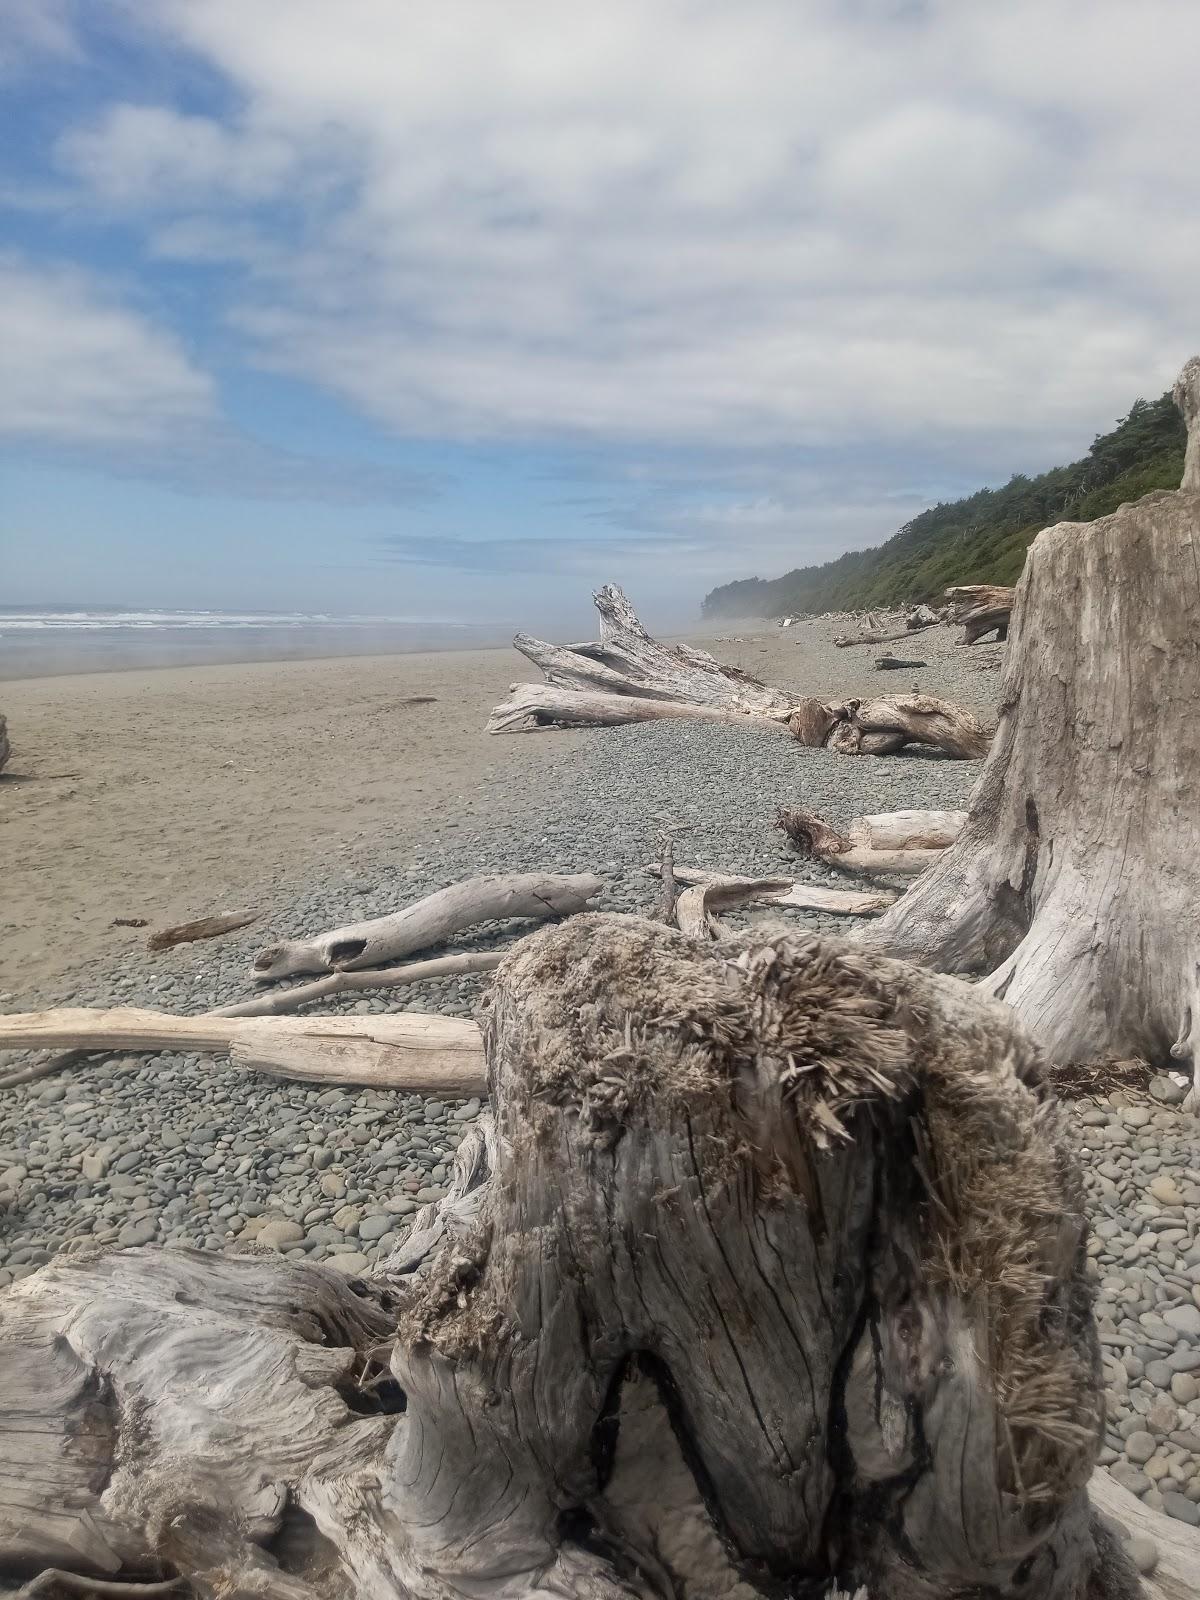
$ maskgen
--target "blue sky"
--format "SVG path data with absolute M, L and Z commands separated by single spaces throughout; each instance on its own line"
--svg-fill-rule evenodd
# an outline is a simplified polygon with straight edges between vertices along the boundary
M 1075 456 L 1137 396 L 1159 394 L 1200 341 L 1195 272 L 1200 258 L 1200 7 L 1191 0 L 828 0 L 338 0 L 0 0 L 0 82 L 7 134 L 0 156 L 0 520 L 6 601 L 325 610 L 481 619 L 569 633 L 583 626 L 593 585 L 620 580 L 653 622 L 686 621 L 716 582 L 779 571 L 885 538 L 924 504 Z

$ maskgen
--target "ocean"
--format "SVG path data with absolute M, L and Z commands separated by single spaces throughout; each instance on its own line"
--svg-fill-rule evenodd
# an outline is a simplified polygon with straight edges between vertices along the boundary
M 298 613 L 0 607 L 0 681 L 43 676 L 174 666 L 485 648 L 507 644 L 513 629 L 490 624 L 384 616 L 340 616 Z

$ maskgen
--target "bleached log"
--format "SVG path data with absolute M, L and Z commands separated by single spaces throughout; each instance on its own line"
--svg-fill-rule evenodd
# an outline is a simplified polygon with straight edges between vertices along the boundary
M 396 1088 L 446 1097 L 468 1097 L 485 1092 L 479 1030 L 474 1023 L 456 1018 L 415 1013 L 391 1013 L 378 1016 L 275 1017 L 236 1018 L 213 1015 L 186 1017 L 133 1008 L 102 1010 L 63 1008 L 57 1010 L 0 1016 L 0 1049 L 113 1051 L 229 1053 L 235 1066 L 297 1080 Z
M 1131 1600 L 1133 1572 L 1087 1504 L 1104 1419 L 1100 1367 L 1085 1270 L 1083 1192 L 1071 1135 L 1041 1085 L 1042 1060 L 1006 1010 L 957 982 L 829 940 L 799 937 L 696 943 L 641 919 L 586 916 L 524 939 L 499 969 L 486 1034 L 497 1126 L 470 1134 L 449 1203 L 418 1218 L 417 1237 L 359 1281 L 292 1259 L 147 1249 L 59 1258 L 6 1293 L 0 1323 L 0 1570 L 32 1573 L 51 1565 L 109 1580 L 182 1576 L 201 1600 L 660 1600 L 862 1591 L 867 1600 Z
M 786 733 L 787 722 L 771 716 L 712 706 L 638 697 L 628 694 L 566 689 L 547 684 L 520 684 L 511 686 L 509 699 L 494 707 L 484 729 L 493 734 L 529 731 L 550 727 L 603 727 L 650 721 L 680 718 L 744 726 L 748 723 Z
M 894 902 L 896 894 L 891 891 L 864 892 L 829 889 L 793 881 L 789 878 L 757 879 L 738 874 L 720 873 L 689 866 L 674 866 L 673 873 L 676 883 L 691 887 L 714 885 L 731 889 L 740 888 L 751 891 L 746 898 L 776 906 L 841 915 L 857 916 L 881 912 Z M 657 876 L 661 870 L 658 864 L 650 864 L 643 870 Z
M 292 975 L 335 970 L 355 970 L 377 966 L 439 943 L 453 933 L 480 922 L 557 917 L 578 913 L 604 886 L 603 880 L 591 874 L 564 875 L 529 873 L 475 877 L 450 886 L 389 915 L 346 926 L 309 939 L 279 942 L 260 951 L 252 963 L 252 977 L 259 982 Z
M 1057 1061 L 1139 1057 L 1159 1067 L 1189 1068 L 1200 1096 L 1200 877 L 1194 777 L 1200 766 L 1200 491 L 1156 492 L 1090 524 L 1062 523 L 1041 532 L 1031 545 L 1017 594 L 1000 695 L 1000 728 L 973 794 L 967 823 L 957 841 L 903 900 L 862 936 L 865 942 L 948 971 L 979 975 L 988 991 L 1004 997 Z
M 953 843 L 963 829 L 968 813 L 962 810 L 902 809 L 895 812 L 868 814 L 852 819 L 844 831 L 852 844 L 879 849 L 942 849 Z
M 868 630 L 855 635 L 836 636 L 833 641 L 836 648 L 848 648 L 857 646 L 890 643 L 910 638 L 913 634 L 932 624 L 923 624 L 920 628 L 911 629 L 906 627 L 898 630 L 883 628 Z
M 992 737 L 972 713 L 953 703 L 914 692 L 906 695 L 876 697 L 868 700 L 849 699 L 841 703 L 826 703 L 807 696 L 798 701 L 789 721 L 789 728 L 797 742 L 810 747 L 824 747 L 840 754 L 890 755 L 912 742 L 940 749 L 952 759 L 979 759 L 987 752 Z
M 972 645 L 989 633 L 995 632 L 999 641 L 1006 641 L 1015 593 L 1015 589 L 1003 586 L 981 584 L 956 586 L 945 589 L 948 602 L 947 620 L 964 625 L 963 644 Z
M 623 591 L 616 585 L 605 585 L 592 596 L 600 617 L 600 639 L 596 642 L 557 646 L 521 633 L 514 637 L 514 647 L 542 669 L 550 686 L 562 689 L 620 695 L 764 715 L 787 715 L 792 697 L 737 668 L 722 665 L 709 653 L 684 644 L 665 645 L 649 636 Z
M 864 841 L 871 836 L 861 830 L 856 838 L 840 831 L 815 814 L 799 808 L 779 808 L 775 822 L 799 853 L 849 873 L 870 875 L 885 874 L 915 876 L 925 871 L 941 852 L 935 847 L 879 847 Z
M 344 992 L 392 988 L 440 977 L 487 972 L 495 969 L 502 958 L 502 952 L 465 952 L 457 954 L 380 970 L 360 972 L 339 971 L 310 983 L 261 993 L 254 998 L 219 1008 L 208 1014 L 217 1017 L 253 1017 L 286 1014 L 322 998 Z

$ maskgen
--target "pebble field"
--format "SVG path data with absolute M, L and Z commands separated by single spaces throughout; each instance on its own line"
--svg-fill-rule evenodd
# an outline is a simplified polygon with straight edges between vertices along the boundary
M 164 1054 L 91 1059 L 47 1079 L 0 1092 L 0 1286 L 12 1284 L 61 1252 L 92 1245 L 180 1244 L 213 1251 L 267 1247 L 358 1274 L 402 1240 L 414 1212 L 443 1192 L 457 1142 L 481 1103 L 444 1103 L 394 1093 L 312 1088 L 236 1071 L 221 1056 Z M 279 881 L 263 896 L 263 920 L 231 937 L 153 956 L 138 950 L 36 999 L 43 1005 L 142 1005 L 193 1014 L 249 996 L 251 955 L 268 942 L 382 914 L 460 878 L 495 871 L 595 871 L 607 882 L 596 909 L 640 912 L 654 905 L 658 883 L 643 872 L 669 828 L 677 862 L 736 872 L 791 875 L 815 884 L 845 883 L 838 875 L 796 860 L 771 823 L 778 805 L 800 804 L 840 824 L 863 812 L 964 805 L 978 767 L 931 757 L 838 758 L 761 730 L 678 721 L 609 729 L 572 742 L 529 793 L 473 798 L 406 854 L 360 847 L 332 859 L 320 883 Z M 1200 1121 L 1182 1106 L 1182 1080 L 1155 1078 L 1147 1095 L 1119 1093 L 1069 1109 L 1086 1175 L 1092 1226 L 1088 1252 L 1108 1389 L 1108 1421 L 1102 1458 L 1122 1484 L 1167 1514 L 1200 1526 Z M 335 996 L 323 1009 L 364 1012 L 406 1009 L 470 1016 L 486 977 L 446 978 L 365 997 Z M 491 925 L 459 935 L 444 950 L 501 949 L 521 930 Z M 845 919 L 786 912 L 805 926 L 845 933 Z

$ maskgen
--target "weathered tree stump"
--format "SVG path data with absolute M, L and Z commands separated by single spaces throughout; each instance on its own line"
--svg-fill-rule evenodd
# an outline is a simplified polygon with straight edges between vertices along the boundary
M 1001 692 L 1000 724 L 959 839 L 901 901 L 863 935 L 874 946 L 953 972 L 986 974 L 985 989 L 1006 999 L 1053 1057 L 1073 1061 L 1138 1056 L 1159 1065 L 1188 1063 L 1200 1079 L 1200 839 L 1196 794 L 1200 751 L 1200 488 L 1154 493 L 1091 524 L 1062 523 L 1040 533 L 1031 548 L 1017 594 Z M 1200 425 L 1200 406 L 1192 401 L 1190 451 Z M 1189 396 L 1200 390 L 1200 361 L 1190 371 Z
M 0 1298 L 0 1568 L 19 1575 L 54 1566 L 111 1580 L 184 1578 L 196 1595 L 287 1600 L 430 1600 L 825 1595 L 833 1582 L 881 1600 L 1114 1600 L 1137 1593 L 1128 1564 L 1089 1509 L 1087 1487 L 1101 1436 L 1103 1398 L 1086 1275 L 1081 1180 L 1033 1046 L 1006 1010 L 958 982 L 830 940 L 781 934 L 697 944 L 655 922 L 590 915 L 526 938 L 499 968 L 484 1024 L 495 1123 L 467 1135 L 449 1199 L 417 1217 L 411 1238 L 372 1277 L 353 1283 L 294 1260 L 146 1250 L 58 1259 Z
M 964 585 L 947 588 L 945 592 L 948 602 L 947 621 L 964 625 L 963 644 L 972 645 L 994 632 L 1001 643 L 1007 638 L 1015 591 L 1009 587 L 990 585 Z

